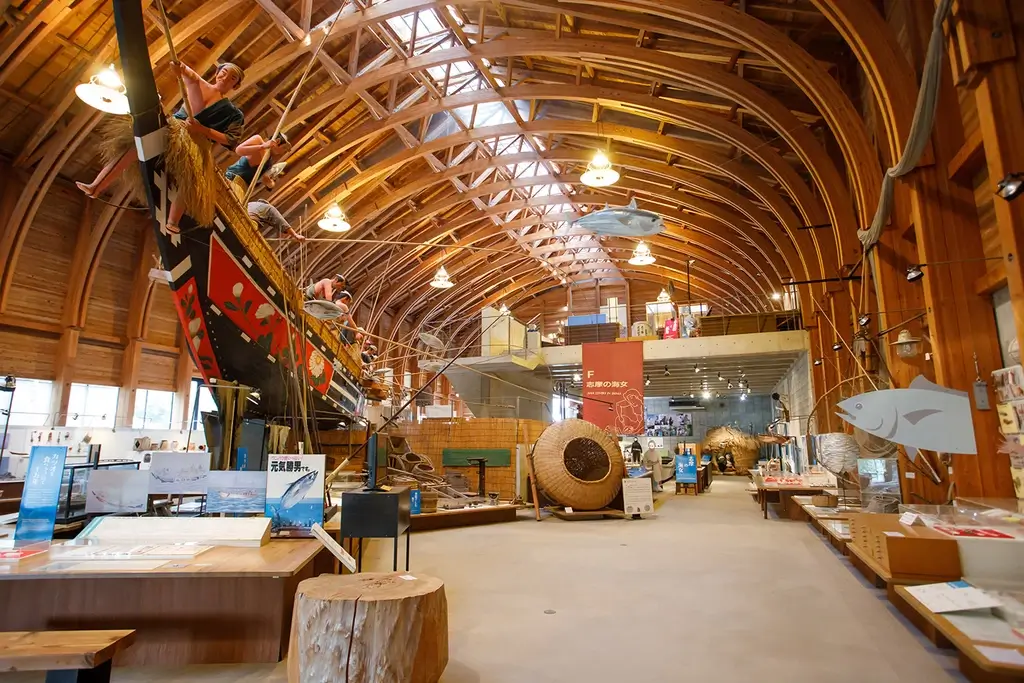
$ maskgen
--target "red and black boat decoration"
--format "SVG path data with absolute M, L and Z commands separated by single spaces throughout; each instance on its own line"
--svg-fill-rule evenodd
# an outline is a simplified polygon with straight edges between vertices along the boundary
M 360 416 L 366 400 L 361 377 L 362 371 L 357 348 L 342 341 L 334 327 L 303 312 L 303 297 L 223 177 L 211 178 L 217 197 L 217 214 L 212 226 L 200 227 L 186 214 L 180 222 L 180 234 L 169 234 L 165 222 L 176 187 L 162 160 L 168 132 L 150 62 L 140 0 L 114 0 L 115 23 L 140 164 L 163 265 L 169 273 L 178 313 L 193 360 L 206 381 L 230 380 L 259 390 L 259 401 L 247 412 L 270 419 L 294 416 L 289 408 L 303 382 L 296 382 L 296 373 L 302 373 L 313 402 L 311 414 L 320 424 Z

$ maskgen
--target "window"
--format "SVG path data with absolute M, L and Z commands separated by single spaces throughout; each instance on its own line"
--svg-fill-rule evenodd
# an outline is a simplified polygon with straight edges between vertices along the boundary
M 646 305 L 647 319 L 653 331 L 663 327 L 667 320 L 675 315 L 674 306 L 671 302 L 648 302 Z
M 81 384 L 73 383 L 70 391 L 66 426 L 91 427 L 114 427 L 117 410 L 119 388 L 112 386 Z
M 173 409 L 174 403 L 174 392 L 141 389 L 136 391 L 136 398 L 132 426 L 135 429 L 153 428 L 158 429 L 174 429 Z
M 699 316 L 707 315 L 710 310 L 710 305 L 706 303 L 693 303 L 689 304 L 682 304 L 678 306 L 680 318 L 688 315 Z
M 218 413 L 218 407 L 211 391 L 201 379 L 193 379 L 190 386 L 189 403 L 190 409 L 189 413 L 191 417 L 193 430 L 200 430 L 203 428 L 202 419 L 202 413 L 207 412 Z
M 52 381 L 20 378 L 16 378 L 15 392 L 9 393 L 5 392 L 1 395 L 9 397 L 5 399 L 0 398 L 0 406 L 5 411 L 10 411 L 9 426 L 42 426 L 50 423 L 50 406 L 52 394 Z M 7 421 L 6 414 L 3 419 Z
M 552 408 L 551 408 L 552 422 L 557 422 L 566 419 L 572 419 L 577 417 L 577 411 L 581 409 L 581 402 L 558 394 L 552 394 Z

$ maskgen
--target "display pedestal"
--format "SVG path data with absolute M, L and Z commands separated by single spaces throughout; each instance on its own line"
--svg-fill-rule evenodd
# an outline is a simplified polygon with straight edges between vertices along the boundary
M 409 570 L 410 491 L 409 487 L 397 487 L 389 491 L 377 490 L 346 491 L 342 495 L 342 503 L 339 541 L 343 545 L 346 538 L 360 539 L 357 560 L 361 573 L 362 551 L 362 538 L 394 538 L 394 558 L 393 569 L 398 570 L 398 540 L 403 533 L 406 535 L 406 570 Z
M 326 575 L 304 581 L 298 586 L 293 615 L 288 672 L 289 683 L 320 683 L 324 681 L 344 681 L 351 683 L 436 683 L 448 662 L 448 638 L 447 605 L 443 582 L 431 576 L 391 573 L 361 573 L 352 575 Z

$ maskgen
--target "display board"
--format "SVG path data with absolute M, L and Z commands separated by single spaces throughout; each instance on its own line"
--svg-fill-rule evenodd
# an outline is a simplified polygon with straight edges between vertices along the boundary
M 667 414 L 647 413 L 645 417 L 645 436 L 668 437 L 693 437 L 693 413 L 677 413 Z
M 52 540 L 68 446 L 32 446 L 14 538 L 16 542 L 29 541 L 47 541 Z
M 147 508 L 150 475 L 148 471 L 130 470 L 105 470 L 99 469 L 92 472 L 88 480 L 85 513 L 90 514 L 123 513 L 136 513 L 145 512 Z
M 210 468 L 210 454 L 206 452 L 154 452 L 151 457 L 149 494 L 183 495 L 187 494 L 200 495 L 207 493 L 208 479 Z
M 270 518 L 274 535 L 310 536 L 312 524 L 324 524 L 324 483 L 325 455 L 293 455 L 271 454 L 268 459 L 267 485 L 265 515 Z
M 645 515 L 653 513 L 654 507 L 651 480 L 647 478 L 635 479 L 626 478 L 622 480 L 622 487 L 624 510 L 627 515 Z
M 584 419 L 614 434 L 643 435 L 645 426 L 643 360 L 643 342 L 611 342 L 605 343 L 583 344 L 582 354 L 583 366 L 583 413 Z
M 208 476 L 207 499 L 207 512 L 212 513 L 264 513 L 266 505 L 267 473 L 260 471 L 211 471 Z
M 697 484 L 697 463 L 695 455 L 675 455 L 675 479 L 676 483 Z

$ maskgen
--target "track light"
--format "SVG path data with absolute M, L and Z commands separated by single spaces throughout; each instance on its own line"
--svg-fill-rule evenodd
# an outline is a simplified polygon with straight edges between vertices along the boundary
M 719 372 L 717 376 L 717 379 L 720 381 L 724 380 L 723 379 L 723 377 L 721 373 Z
M 694 366 L 694 371 L 695 373 L 699 373 L 700 371 L 700 369 L 698 365 L 696 363 Z
M 907 268 L 906 274 L 906 278 L 908 282 L 913 282 L 923 277 L 923 273 L 922 266 L 918 265 L 912 265 Z
M 667 365 L 664 368 L 664 376 L 670 376 L 670 371 Z
M 692 392 L 689 393 L 689 398 L 693 399 L 695 396 L 696 395 Z
M 745 378 L 745 373 L 742 369 L 740 370 L 739 371 L 739 377 L 743 378 L 744 376 Z
M 440 266 L 435 274 L 434 279 L 430 282 L 430 286 L 441 289 L 447 289 L 453 287 L 455 283 L 451 280 L 449 275 L 443 265 Z
M 643 266 L 654 264 L 656 260 L 646 243 L 641 240 L 634 249 L 632 256 L 627 262 L 632 265 Z
M 1008 173 L 997 185 L 996 194 L 1003 199 L 1007 201 L 1012 201 L 1020 194 L 1024 185 L 1024 174 L 1018 173 Z
M 733 382 L 730 380 L 727 385 L 728 390 L 729 389 L 733 389 L 734 387 Z
M 717 398 L 721 398 L 721 393 L 717 391 L 715 397 Z
M 831 347 L 833 351 L 840 351 L 843 347 L 842 343 L 838 341 L 836 341 Z
M 572 380 L 574 383 L 578 383 L 581 381 L 582 377 L 580 373 L 578 372 L 574 372 L 572 376 Z
M 709 391 L 705 389 L 702 393 L 702 398 L 705 399 L 710 399 L 711 395 Z
M 351 224 L 347 221 L 343 210 L 337 202 L 333 202 L 328 208 L 323 218 L 319 220 L 317 224 L 320 229 L 331 232 L 344 232 L 350 230 Z
M 611 162 L 604 153 L 597 151 L 592 161 L 588 164 L 587 169 L 582 175 L 580 179 L 583 184 L 592 187 L 604 187 L 612 185 L 619 180 L 620 174 L 611 167 Z
M 649 374 L 645 376 L 644 385 L 645 387 L 650 385 L 651 381 L 650 376 Z
M 869 314 L 863 314 L 858 319 L 858 324 L 862 327 L 866 327 L 870 322 L 871 319 Z
M 823 358 L 816 358 L 813 362 L 814 367 L 815 366 L 821 366 L 823 362 Z
M 746 394 L 741 393 L 740 395 L 740 399 L 741 401 L 745 401 L 746 399 Z

